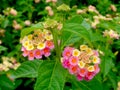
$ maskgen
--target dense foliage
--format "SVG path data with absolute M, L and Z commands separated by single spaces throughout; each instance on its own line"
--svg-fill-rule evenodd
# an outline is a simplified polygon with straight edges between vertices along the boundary
M 1 0 L 0 11 L 0 90 L 34 90 L 95 90 L 120 90 L 120 29 L 120 10 L 119 6 L 120 2 L 116 0 L 62 0 Z

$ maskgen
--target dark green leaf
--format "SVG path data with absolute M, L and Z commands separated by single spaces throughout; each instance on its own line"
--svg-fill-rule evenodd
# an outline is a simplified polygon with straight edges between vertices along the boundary
M 113 86 L 114 90 L 117 90 L 117 78 L 115 74 L 116 73 L 110 72 L 108 75 L 108 77 L 111 82 L 112 86 Z
M 7 76 L 3 75 L 1 76 L 0 77 L 0 86 L 2 90 L 9 90 L 7 89 L 11 90 L 14 90 L 14 84 Z
M 39 69 L 39 72 L 37 80 L 35 87 L 35 90 L 63 90 L 64 85 L 66 76 L 66 70 L 62 68 L 64 67 L 60 66 L 62 65 L 60 64 L 56 61 L 44 61 L 41 65 Z
M 21 64 L 21 65 L 17 70 L 13 72 L 13 76 L 16 78 L 26 77 L 33 78 L 37 77 L 38 75 L 38 69 L 40 65 L 41 65 L 43 61 L 41 60 L 35 60 L 33 61 L 27 61 Z
M 74 80 L 72 81 L 73 85 L 73 90 L 102 90 L 103 86 L 102 88 L 102 84 L 99 80 L 99 78 L 98 80 L 95 76 L 91 81 L 87 82 L 88 81 L 80 81 Z
M 65 25 L 63 29 L 63 33 L 64 31 L 69 32 L 70 32 L 75 35 L 77 35 L 81 38 L 83 38 L 92 48 L 91 38 L 90 34 L 88 30 L 85 30 L 87 29 L 82 26 L 82 25 L 75 23 L 69 23 L 65 24 Z

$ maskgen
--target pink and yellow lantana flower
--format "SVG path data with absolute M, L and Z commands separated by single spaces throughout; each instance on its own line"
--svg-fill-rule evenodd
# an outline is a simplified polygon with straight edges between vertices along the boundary
M 69 74 L 74 74 L 77 78 L 79 80 L 83 80 L 83 79 L 88 81 L 92 79 L 100 70 L 99 66 L 100 62 L 99 54 L 97 50 L 93 50 L 86 45 L 81 45 L 80 48 L 80 50 L 72 47 L 66 47 L 63 52 L 62 55 L 63 57 L 61 59 L 62 64 L 64 68 L 69 69 L 67 70 L 71 73 Z
M 26 57 L 28 56 L 29 61 L 30 60 L 34 60 L 36 57 L 36 59 L 40 59 L 44 56 L 43 55 L 46 57 L 47 57 L 51 55 L 51 52 L 50 51 L 54 48 L 53 37 L 50 31 L 48 30 L 42 30 L 44 31 L 40 30 L 34 30 L 34 33 L 32 34 L 30 34 L 21 39 L 22 47 L 21 51 L 23 52 L 23 56 Z

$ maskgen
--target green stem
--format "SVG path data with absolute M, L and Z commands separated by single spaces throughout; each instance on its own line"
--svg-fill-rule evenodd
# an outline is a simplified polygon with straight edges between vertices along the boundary
M 57 37 L 58 34 L 56 30 L 52 31 L 54 30 L 51 30 L 53 35 L 53 39 L 55 47 L 56 55 L 59 61 L 60 59 L 60 52 L 61 54 L 60 46 L 58 44 L 58 35 Z

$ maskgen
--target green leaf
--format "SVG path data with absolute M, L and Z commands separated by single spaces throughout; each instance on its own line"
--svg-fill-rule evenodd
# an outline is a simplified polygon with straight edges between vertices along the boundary
M 105 56 L 101 57 L 101 67 L 103 74 L 104 78 L 106 76 L 114 65 L 113 60 L 112 62 L 113 57 L 112 59 L 112 54 L 110 51 L 103 52 L 105 53 Z M 106 54 L 110 53 L 109 54 L 109 55 Z M 111 56 L 109 56 L 110 54 Z
M 62 48 L 63 50 L 64 46 L 68 45 L 73 44 L 81 39 L 80 38 L 79 36 L 67 31 L 63 31 L 62 36 L 61 34 L 62 40 L 61 48 Z
M 98 41 L 103 42 L 105 41 L 105 39 L 101 34 L 97 33 L 90 32 L 91 36 L 90 34 L 91 38 L 91 41 L 94 42 Z M 96 43 L 95 42 L 95 44 L 96 44 Z
M 22 38 L 26 35 L 37 29 L 43 28 L 42 27 L 42 23 L 40 22 L 36 24 L 35 24 L 31 27 L 23 29 L 22 28 L 21 34 L 21 38 Z
M 102 90 L 103 89 L 102 84 L 95 76 L 91 81 L 87 82 L 88 81 L 82 81 L 72 80 L 73 88 L 73 90 Z M 73 79 L 74 79 L 74 78 L 73 77 Z
M 15 71 L 13 73 L 14 78 L 19 78 L 23 77 L 34 78 L 38 76 L 38 69 L 40 65 L 41 65 L 43 61 L 41 60 L 36 60 L 32 61 L 27 61 L 21 64 L 21 66 Z
M 0 46 L 0 52 L 3 51 L 7 50 L 7 48 L 3 46 Z
M 88 30 L 86 30 L 86 28 L 81 25 L 77 23 L 66 23 L 63 29 L 63 32 L 66 31 L 69 33 L 70 32 L 74 34 L 74 35 L 78 35 L 81 39 L 82 37 L 92 48 L 91 38 L 90 34 Z
M 9 89 L 10 90 L 14 90 L 14 84 L 6 75 L 2 75 L 1 77 L 0 75 L 0 86 L 1 90 L 5 90 Z
M 9 22 L 9 20 L 7 19 L 5 19 L 2 24 L 2 27 L 5 28 L 8 26 Z
M 33 90 L 63 90 L 64 85 L 66 76 L 66 70 L 64 69 L 63 68 L 60 63 L 59 63 L 56 61 L 44 61 L 40 67 L 39 70 L 39 72 L 37 80 L 35 87 L 35 89 Z
M 77 15 L 73 17 L 69 20 L 65 22 L 68 23 L 76 23 L 80 24 L 85 20 L 81 17 L 83 16 Z
M 83 21 L 81 25 L 87 29 L 88 30 L 92 29 L 91 28 L 91 25 L 89 24 L 84 20 Z
M 115 73 L 111 72 L 108 74 L 109 81 L 110 80 L 112 85 L 114 89 L 115 90 L 117 90 L 117 75 L 116 77 Z

